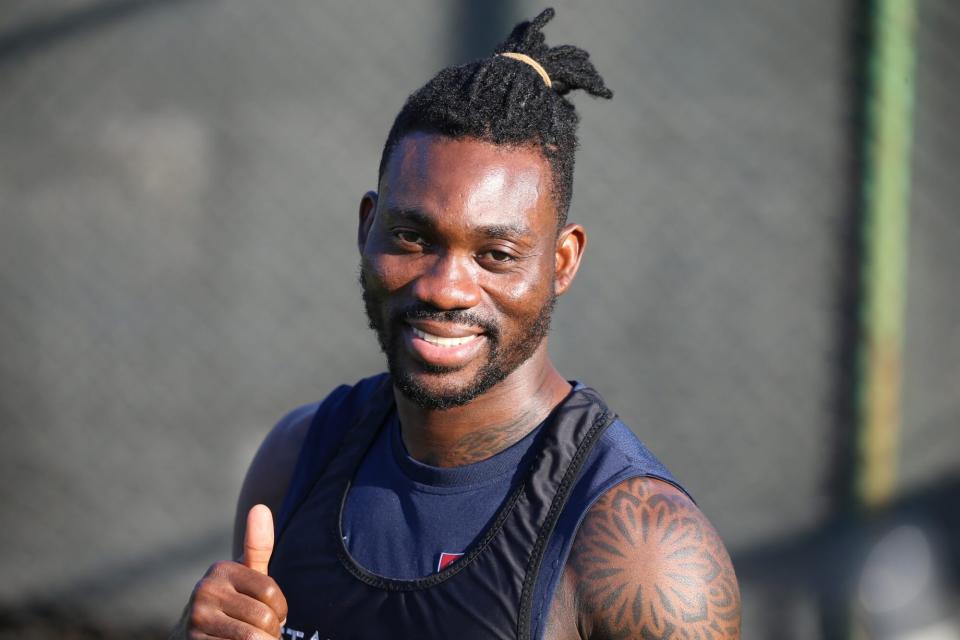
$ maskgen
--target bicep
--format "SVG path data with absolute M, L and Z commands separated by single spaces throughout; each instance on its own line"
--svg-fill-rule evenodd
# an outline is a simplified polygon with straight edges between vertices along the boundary
M 734 570 L 722 541 L 705 517 L 687 496 L 672 486 L 652 478 L 634 478 L 615 486 L 592 507 L 578 531 L 566 569 L 575 585 L 580 619 L 592 638 L 648 637 L 653 638 L 696 637 L 733 640 L 740 637 L 740 597 Z
M 247 515 L 250 508 L 257 504 L 264 504 L 268 506 L 276 519 L 292 477 L 301 448 L 317 404 L 298 408 L 287 415 L 272 429 L 258 449 L 244 479 L 238 499 L 234 522 L 232 551 L 234 559 L 240 559 Z

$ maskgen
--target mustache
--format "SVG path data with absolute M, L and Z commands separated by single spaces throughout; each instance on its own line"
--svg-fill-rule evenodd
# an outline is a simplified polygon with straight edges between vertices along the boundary
M 410 320 L 428 320 L 438 322 L 447 322 L 476 327 L 481 329 L 494 338 L 499 335 L 499 327 L 494 321 L 474 312 L 462 309 L 446 310 L 441 310 L 422 304 L 413 304 L 393 311 L 390 315 L 391 322 L 398 324 Z

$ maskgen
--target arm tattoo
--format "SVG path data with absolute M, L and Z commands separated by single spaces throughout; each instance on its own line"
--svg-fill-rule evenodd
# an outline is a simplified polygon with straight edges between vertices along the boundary
M 740 638 L 740 599 L 735 574 L 724 546 L 711 525 L 686 496 L 659 481 L 646 478 L 634 478 L 614 487 L 593 506 L 582 524 L 571 553 L 568 568 L 573 574 L 582 614 L 592 622 L 593 638 L 640 638 L 644 640 L 735 640 Z

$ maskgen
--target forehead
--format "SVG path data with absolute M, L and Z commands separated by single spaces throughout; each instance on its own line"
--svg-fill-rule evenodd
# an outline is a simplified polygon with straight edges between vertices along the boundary
M 529 225 L 543 221 L 554 224 L 556 213 L 551 193 L 552 177 L 550 164 L 535 147 L 499 145 L 471 138 L 455 139 L 436 134 L 413 133 L 404 137 L 392 152 L 380 186 L 381 196 L 390 208 L 414 208 L 446 218 L 458 215 L 467 217 L 475 223 L 502 221 L 506 218 L 523 217 Z

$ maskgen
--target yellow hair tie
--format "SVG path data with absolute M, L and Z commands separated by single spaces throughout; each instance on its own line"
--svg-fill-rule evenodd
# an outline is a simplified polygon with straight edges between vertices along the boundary
M 505 52 L 498 55 L 521 61 L 530 66 L 538 73 L 548 87 L 552 87 L 552 82 L 546 70 L 535 60 L 531 57 L 525 54 L 514 52 Z

